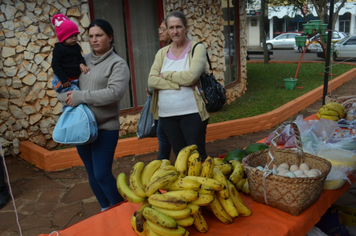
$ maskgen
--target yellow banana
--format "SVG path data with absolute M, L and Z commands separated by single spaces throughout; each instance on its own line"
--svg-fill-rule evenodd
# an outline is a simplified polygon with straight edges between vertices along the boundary
M 182 227 L 186 227 L 190 226 L 194 224 L 194 220 L 195 220 L 193 216 L 189 216 L 187 217 L 182 219 L 176 220 L 177 224 Z
M 183 199 L 176 196 L 167 195 L 159 194 L 152 194 L 148 199 L 148 203 L 149 201 L 150 205 L 166 209 L 175 210 L 179 210 L 183 209 L 187 207 L 187 201 L 186 201 Z
M 316 118 L 320 120 L 320 113 L 317 113 L 316 116 Z
M 212 175 L 213 169 L 215 164 L 214 159 L 210 156 L 208 156 L 202 165 L 201 175 L 199 175 L 203 177 L 210 178 Z
M 229 191 L 230 195 L 230 197 L 232 200 L 234 204 L 237 209 L 239 216 L 250 216 L 251 214 L 251 210 L 245 206 L 238 192 L 233 184 L 229 181 L 227 181 L 227 187 Z
M 180 190 L 198 190 L 202 184 L 197 181 L 192 179 L 184 178 L 179 178 L 177 179 L 166 186 L 165 187 L 164 189 L 169 191 Z
M 212 195 L 216 192 L 215 191 L 214 189 L 210 187 L 205 185 L 201 185 L 200 189 L 196 191 L 199 193 L 197 194 L 208 194 Z
M 197 181 L 202 184 L 206 185 L 214 189 L 215 191 L 219 191 L 224 189 L 227 187 L 220 181 L 215 179 L 209 178 L 198 176 L 187 176 L 184 178 L 192 179 Z
M 244 171 L 243 164 L 240 162 L 236 160 L 235 160 L 230 161 L 230 162 L 233 168 L 233 172 L 232 173 L 229 177 L 229 180 L 234 184 L 238 183 L 244 176 Z
M 210 206 L 212 211 L 217 218 L 223 223 L 225 224 L 229 224 L 233 223 L 233 219 L 225 210 L 220 203 L 220 202 L 218 199 L 217 194 L 215 194 L 215 196 L 214 201 L 208 206 Z
M 147 236 L 163 236 L 159 234 L 158 234 L 152 230 L 146 222 L 144 224 L 144 230 Z
M 346 111 L 344 106 L 342 104 L 335 102 L 330 102 L 325 105 L 327 106 L 336 106 L 340 108 L 343 112 L 344 116 L 346 112 Z
M 210 204 L 214 199 L 214 195 L 204 194 L 200 194 L 198 199 L 197 199 L 193 201 L 191 201 L 191 203 L 199 206 L 205 206 Z
M 162 159 L 161 161 L 162 161 L 160 168 L 165 167 L 163 166 L 171 165 L 171 164 L 170 160 L 166 159 Z
M 337 121 L 339 120 L 339 116 L 334 116 L 324 115 L 320 115 L 320 118 L 326 119 L 330 120 Z
M 143 211 L 143 215 L 147 221 L 148 220 L 149 220 L 163 227 L 171 229 L 176 229 L 178 226 L 177 222 L 172 218 L 168 216 L 149 207 L 145 207 Z
M 123 172 L 119 174 L 117 178 L 117 187 L 119 192 L 123 198 L 130 202 L 135 203 L 140 203 L 144 201 L 146 199 L 136 195 L 129 187 L 127 184 L 127 181 L 126 174 Z
M 219 198 L 220 203 L 227 213 L 233 218 L 235 218 L 239 216 L 238 211 L 233 202 L 231 198 L 232 197 L 229 197 L 225 199 L 221 197 L 221 196 L 217 194 L 218 200 Z
M 223 159 L 219 158 L 214 158 L 214 165 L 220 164 L 221 163 L 225 163 Z
M 208 227 L 207 223 L 202 214 L 200 210 L 198 212 L 192 215 L 194 219 L 194 225 L 197 230 L 202 233 L 206 233 L 208 231 Z
M 248 178 L 246 178 L 246 180 L 242 188 L 242 192 L 245 194 L 250 194 L 250 191 L 248 182 Z
M 246 180 L 244 177 L 243 179 L 241 179 L 237 184 L 236 182 L 235 186 L 238 191 L 242 191 L 242 189 Z
M 320 108 L 318 112 L 320 115 L 324 115 L 335 116 L 339 116 L 339 113 L 337 111 L 328 109 L 326 108 Z
M 186 218 L 191 215 L 192 210 L 187 205 L 187 207 L 180 210 L 171 210 L 159 207 L 153 206 L 152 205 L 152 209 L 153 209 L 170 217 L 176 220 L 182 219 Z
M 134 213 L 131 218 L 131 222 L 130 222 L 133 229 L 136 233 L 137 235 L 142 236 L 146 236 L 146 232 L 144 230 L 141 232 L 138 231 L 136 225 L 136 218 L 135 213 Z
M 153 222 L 149 220 L 146 221 L 146 222 L 151 230 L 160 235 L 169 236 L 184 236 L 186 232 L 186 229 L 180 226 L 177 227 L 177 229 L 171 229 L 163 227 L 160 225 L 156 224 Z
M 188 175 L 193 176 L 200 176 L 201 160 L 201 158 L 198 151 L 196 150 L 194 150 L 191 154 L 189 158 L 188 159 Z
M 219 181 L 223 183 L 225 187 L 226 188 L 219 191 L 217 191 L 220 196 L 224 198 L 225 198 L 229 197 L 229 193 L 227 188 L 226 187 L 226 178 L 224 174 L 223 174 L 221 170 L 215 167 L 214 167 L 213 171 L 213 175 L 212 178 Z
M 177 156 L 175 164 L 175 166 L 180 175 L 180 177 L 184 177 L 187 175 L 188 167 L 187 162 L 188 164 L 188 159 L 192 151 L 196 150 L 197 149 L 197 145 L 193 144 L 185 147 L 181 149 Z
M 171 195 L 180 197 L 188 202 L 190 202 L 198 199 L 199 197 L 199 195 L 197 191 L 193 190 L 177 190 L 173 191 L 168 191 L 162 194 L 165 195 Z
M 137 196 L 142 197 L 146 197 L 146 194 L 143 186 L 141 180 L 141 174 L 142 170 L 144 167 L 144 162 L 137 162 L 132 168 L 130 172 L 129 180 L 131 189 Z
M 160 160 L 153 160 L 146 165 L 142 171 L 141 176 L 141 182 L 144 188 L 146 188 L 147 183 L 150 181 L 153 174 L 157 169 L 161 167 L 162 161 Z
M 200 210 L 200 206 L 197 205 L 192 203 L 188 203 L 187 206 L 187 208 L 191 209 L 191 214 L 190 212 L 191 215 L 196 213 Z
M 345 114 L 344 111 L 345 113 L 344 109 L 340 108 L 339 106 L 333 105 L 329 104 L 331 105 L 326 104 L 327 109 L 329 110 L 333 110 L 339 113 L 339 118 L 343 118 Z
M 179 174 L 178 172 L 174 170 L 169 170 L 171 171 L 166 171 L 161 173 L 161 175 L 160 175 L 155 178 L 150 180 L 151 181 L 147 183 L 147 186 L 145 190 L 148 197 L 155 193 L 156 191 L 160 189 L 164 186 L 171 182 L 172 182 L 178 178 Z
M 220 169 L 223 174 L 225 175 L 229 175 L 231 173 L 232 169 L 232 167 L 230 163 L 217 163 L 219 164 L 215 164 L 214 168 L 216 168 Z
M 150 180 L 151 181 L 153 179 L 157 178 L 157 176 L 160 176 L 163 172 L 171 170 L 175 170 L 176 171 L 175 167 L 172 165 L 168 165 L 163 167 L 162 166 L 157 170 L 154 172 Z

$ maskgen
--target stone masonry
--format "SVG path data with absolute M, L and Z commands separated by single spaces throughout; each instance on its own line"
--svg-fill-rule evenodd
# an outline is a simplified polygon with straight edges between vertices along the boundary
M 62 104 L 56 99 L 56 94 L 52 86 L 53 71 L 51 67 L 52 51 L 57 39 L 51 20 L 52 16 L 60 12 L 78 25 L 80 33 L 79 42 L 85 55 L 90 52 L 90 48 L 86 30 L 90 23 L 88 0 L 30 0 L 26 1 L 14 0 L 0 0 L 0 133 L 0 139 L 5 155 L 18 155 L 20 142 L 27 140 L 47 149 L 52 149 L 59 145 L 52 138 L 52 133 L 56 123 L 62 111 Z M 166 14 L 173 10 L 182 10 L 188 18 L 188 23 L 191 27 L 188 36 L 195 41 L 203 41 L 208 50 L 209 56 L 211 60 L 214 74 L 218 81 L 224 84 L 224 73 L 225 69 L 223 23 L 221 1 L 203 0 L 199 1 L 163 0 Z M 246 32 L 245 27 L 246 17 L 243 4 L 241 4 L 240 11 L 241 59 L 241 77 L 235 85 L 226 90 L 229 104 L 244 93 L 246 89 Z M 135 132 L 139 114 L 120 116 L 120 122 L 121 126 L 120 135 Z

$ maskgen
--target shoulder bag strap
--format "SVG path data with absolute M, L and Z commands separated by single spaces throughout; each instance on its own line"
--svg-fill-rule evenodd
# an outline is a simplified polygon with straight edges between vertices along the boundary
M 210 60 L 207 52 L 206 51 L 206 55 L 208 62 L 210 70 L 212 71 L 212 68 Z M 196 43 L 193 47 L 192 52 L 192 56 L 193 58 L 195 47 L 199 44 L 204 44 L 201 42 Z

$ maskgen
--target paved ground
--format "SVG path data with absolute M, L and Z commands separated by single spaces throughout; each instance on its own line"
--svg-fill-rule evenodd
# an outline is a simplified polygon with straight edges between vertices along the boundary
M 12 157 L 10 156 L 5 158 L 9 176 L 13 196 L 15 200 L 16 210 L 18 217 L 18 226 L 12 200 L 4 208 L 0 210 L 0 236 L 19 235 L 19 227 L 21 227 L 22 235 L 31 236 L 42 234 L 48 234 L 54 231 L 63 229 L 92 216 L 100 211 L 100 207 L 92 193 L 88 181 L 86 172 L 84 167 L 77 167 L 57 172 L 46 172 L 37 168 L 18 157 Z M 207 143 L 207 153 L 214 157 L 225 153 L 236 148 L 243 147 L 256 142 L 267 136 L 275 127 L 271 129 L 255 133 L 232 137 Z M 148 162 L 157 158 L 157 153 L 150 153 L 150 154 L 135 156 L 130 156 L 118 159 L 114 161 L 113 170 L 115 177 L 122 171 L 128 174 L 135 161 L 141 161 Z M 356 87 L 356 77 L 333 92 L 333 95 L 337 95 L 354 94 Z M 297 115 L 302 114 L 306 117 L 317 112 L 323 102 L 319 100 L 290 119 L 294 120 Z M 350 192 L 344 194 L 342 201 L 356 202 L 353 197 L 356 193 L 350 189 Z M 171 162 L 174 162 L 174 157 L 171 155 Z

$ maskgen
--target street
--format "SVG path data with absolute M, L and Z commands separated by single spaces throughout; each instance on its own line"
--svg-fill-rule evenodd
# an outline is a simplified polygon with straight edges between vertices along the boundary
M 291 49 L 273 49 L 273 55 L 271 61 L 299 61 L 302 55 L 302 53 L 296 51 Z M 316 52 L 306 52 L 303 57 L 302 61 L 316 61 L 323 62 L 324 60 L 323 58 L 317 57 Z M 251 60 L 263 60 L 263 56 L 250 55 Z M 346 61 L 339 58 L 335 63 Z M 355 59 L 351 60 L 347 60 L 347 62 L 356 63 Z M 252 49 L 255 50 L 262 50 L 262 48 L 258 49 Z

